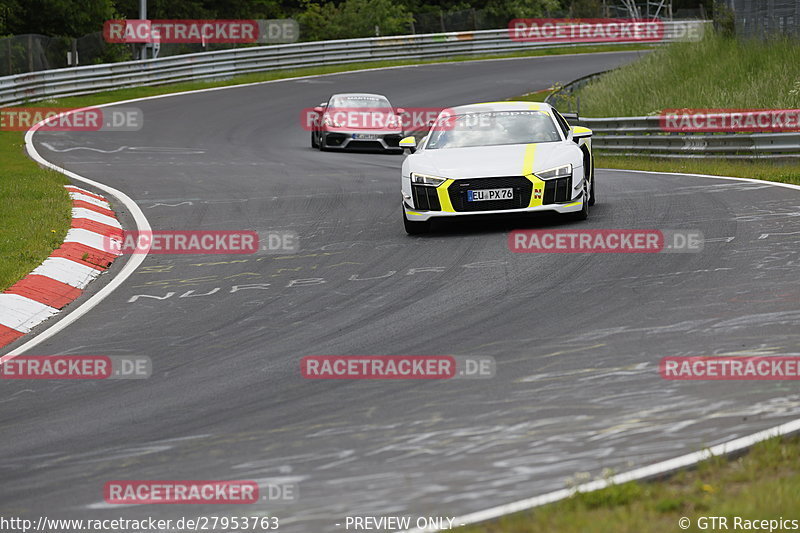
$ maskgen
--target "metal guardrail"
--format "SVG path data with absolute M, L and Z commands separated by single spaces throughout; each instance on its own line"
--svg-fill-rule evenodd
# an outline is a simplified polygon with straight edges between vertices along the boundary
M 512 40 L 507 28 L 495 30 L 367 38 L 265 46 L 192 54 L 155 59 L 50 70 L 4 77 L 0 78 L 0 105 L 10 106 L 27 102 L 67 96 L 73 96 L 128 87 L 167 84 L 184 81 L 228 79 L 237 75 L 283 69 L 375 61 L 406 60 L 421 60 L 461 56 L 499 54 L 555 47 L 596 45 L 596 42 L 576 43 L 554 42 L 523 42 Z M 688 24 L 705 25 L 707 21 L 664 21 L 664 43 L 682 38 Z M 634 44 L 632 41 L 612 44 Z
M 661 128 L 661 119 L 657 116 L 596 118 L 579 117 L 570 121 L 593 130 L 593 147 L 597 152 L 613 155 L 663 157 L 674 158 L 779 159 L 800 159 L 800 132 L 780 133 L 700 133 L 666 132 Z M 563 112 L 571 112 L 572 92 L 597 76 L 597 74 L 578 79 L 548 96 L 546 101 L 559 108 L 559 104 L 570 106 L 569 110 L 558 109 Z M 566 97 L 558 98 L 561 92 L 566 92 Z

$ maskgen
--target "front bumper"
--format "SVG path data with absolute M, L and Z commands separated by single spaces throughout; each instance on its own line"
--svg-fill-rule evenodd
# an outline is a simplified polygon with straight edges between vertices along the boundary
M 407 219 L 411 221 L 426 221 L 432 218 L 443 218 L 478 215 L 508 215 L 538 212 L 548 212 L 569 213 L 579 211 L 583 208 L 583 168 L 577 167 L 572 177 L 544 181 L 533 175 L 492 178 L 478 178 L 462 180 L 449 179 L 437 187 L 427 187 L 411 184 L 408 178 L 403 179 L 403 206 Z M 477 202 L 466 201 L 468 191 L 489 188 L 510 188 L 514 190 L 513 200 Z
M 321 136 L 324 148 L 332 150 L 358 149 L 359 150 L 380 150 L 403 151 L 399 146 L 399 142 L 402 137 L 402 133 L 394 132 L 346 132 L 334 131 L 332 132 L 322 132 Z M 366 135 L 374 138 L 360 139 L 356 137 Z

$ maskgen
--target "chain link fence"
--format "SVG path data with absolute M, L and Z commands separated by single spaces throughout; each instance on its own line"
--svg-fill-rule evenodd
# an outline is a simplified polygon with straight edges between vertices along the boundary
M 96 64 L 129 60 L 133 58 L 131 48 L 126 45 L 110 44 L 105 42 L 101 31 L 75 39 L 64 37 L 52 37 L 35 34 L 18 35 L 0 38 L 0 76 L 5 76 L 30 72 L 63 68 L 71 66 Z
M 800 37 L 800 0 L 725 0 L 723 4 L 733 11 L 737 36 L 765 38 L 784 35 Z

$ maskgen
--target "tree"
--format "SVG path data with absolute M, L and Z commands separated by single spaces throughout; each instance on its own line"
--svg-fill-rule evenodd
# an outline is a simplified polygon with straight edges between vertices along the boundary
M 113 0 L 25 0 L 14 14 L 19 13 L 18 17 L 10 19 L 11 24 L 7 28 L 7 32 L 15 34 L 23 34 L 32 33 L 56 36 L 78 37 L 90 33 L 101 31 L 106 20 L 115 18 L 117 14 Z M 15 2 L 4 2 L 13 5 Z
M 365 37 L 374 36 L 376 25 L 382 35 L 391 35 L 409 33 L 411 15 L 404 6 L 394 3 L 390 0 L 346 0 L 337 6 L 332 2 L 319 3 L 309 0 L 304 0 L 304 10 L 295 17 L 301 26 L 301 34 L 305 41 Z

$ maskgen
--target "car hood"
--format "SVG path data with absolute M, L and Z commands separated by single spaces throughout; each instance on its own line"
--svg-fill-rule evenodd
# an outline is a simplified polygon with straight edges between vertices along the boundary
M 543 143 L 489 146 L 427 150 L 422 150 L 409 157 L 409 172 L 429 173 L 437 176 L 455 179 L 462 179 L 482 177 L 518 176 L 549 169 L 573 161 L 571 150 L 579 149 L 574 143 L 560 142 Z

